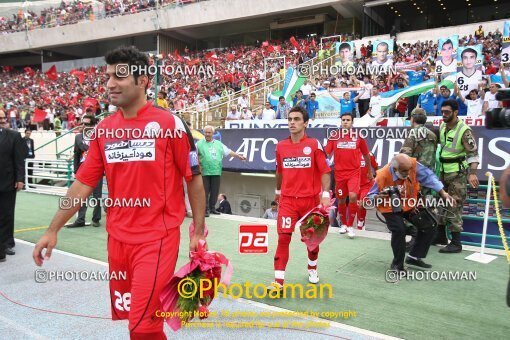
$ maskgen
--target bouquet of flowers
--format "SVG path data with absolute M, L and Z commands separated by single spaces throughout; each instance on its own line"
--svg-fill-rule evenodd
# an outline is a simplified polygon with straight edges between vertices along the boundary
M 301 234 L 301 241 L 305 243 L 310 251 L 314 250 L 325 238 L 327 235 L 330 223 L 329 211 L 335 208 L 332 204 L 327 208 L 323 207 L 321 204 L 315 207 L 306 214 L 297 222 L 296 226 L 300 228 Z M 333 203 L 334 199 L 330 202 Z
M 202 239 L 199 243 L 197 251 L 190 252 L 190 262 L 181 267 L 174 275 L 167 286 L 162 291 L 160 297 L 162 311 L 171 312 L 174 316 L 166 319 L 167 324 L 175 331 L 181 328 L 182 322 L 188 322 L 196 316 L 202 319 L 207 318 L 209 312 L 208 307 L 214 298 L 217 283 L 229 284 L 233 269 L 228 259 L 221 253 L 206 250 L 206 243 Z M 201 284 L 201 280 L 209 280 L 204 284 L 208 287 L 200 292 Z M 193 234 L 194 228 L 193 223 L 190 226 L 190 238 Z M 222 276 L 222 265 L 226 265 L 226 271 Z M 207 228 L 203 234 L 207 236 Z

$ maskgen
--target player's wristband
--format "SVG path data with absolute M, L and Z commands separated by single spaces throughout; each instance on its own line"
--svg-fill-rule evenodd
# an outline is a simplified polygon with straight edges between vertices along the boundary
M 322 198 L 330 198 L 330 193 L 327 191 L 323 191 L 322 196 Z
M 277 195 L 281 195 L 281 190 L 279 190 L 275 189 L 275 194 Z

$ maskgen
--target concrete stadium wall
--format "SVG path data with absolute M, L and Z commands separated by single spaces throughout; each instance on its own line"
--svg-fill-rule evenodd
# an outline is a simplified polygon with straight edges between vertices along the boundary
M 290 12 L 332 5 L 339 1 L 325 0 L 286 0 L 266 2 L 255 0 L 213 0 L 209 1 L 196 3 L 181 7 L 163 9 L 135 14 L 98 20 L 92 22 L 88 21 L 66 26 L 34 30 L 29 32 L 21 32 L 0 36 L 1 53 L 20 51 L 31 49 L 37 49 L 54 46 L 74 45 L 79 43 L 105 40 L 115 38 L 140 35 L 162 30 L 183 29 L 187 27 L 198 26 L 259 17 L 280 12 Z M 340 0 L 346 2 L 349 0 Z

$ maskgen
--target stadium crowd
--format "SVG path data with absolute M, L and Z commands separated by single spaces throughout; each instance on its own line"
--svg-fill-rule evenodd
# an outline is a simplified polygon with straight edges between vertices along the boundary
M 195 105 L 197 111 L 205 111 L 216 103 L 230 101 L 235 93 L 271 77 L 283 76 L 283 69 L 300 64 L 317 56 L 319 50 L 318 37 L 291 40 L 258 42 L 253 46 L 238 46 L 221 50 L 191 51 L 187 48 L 180 52 L 176 50 L 160 59 L 157 63 L 171 66 L 171 70 L 185 70 L 186 66 L 189 71 L 159 76 L 159 94 L 149 92 L 149 96 L 157 100 L 158 105 L 177 113 L 184 111 Z M 108 102 L 103 67 L 95 67 L 58 73 L 50 70 L 44 73 L 29 67 L 20 70 L 6 66 L 0 74 L 0 104 L 19 128 L 39 121 L 39 128 L 50 129 L 55 126 L 54 121 L 56 117 L 61 121 L 63 129 L 74 127 L 87 109 L 97 112 L 116 110 Z M 404 70 L 396 75 L 382 76 L 346 76 L 325 74 L 311 77 L 310 81 L 301 88 L 302 102 L 295 95 L 292 105 L 310 106 L 312 118 L 316 103 L 308 104 L 313 91 L 337 88 L 354 88 L 348 97 L 337 98 L 340 103 L 340 111 L 345 110 L 357 111 L 362 115 L 367 111 L 370 98 L 384 92 L 414 84 L 434 77 L 434 67 L 438 43 L 430 40 L 396 44 L 395 65 Z M 498 30 L 484 34 L 469 34 L 459 39 L 459 46 L 483 44 L 485 74 L 495 74 L 500 72 L 500 61 L 502 34 Z M 263 109 L 258 112 L 252 112 L 253 100 L 240 98 L 234 105 L 233 112 L 227 119 L 271 119 L 272 115 Z M 391 114 L 406 116 L 420 101 L 420 97 L 400 99 L 392 109 Z M 370 41 L 367 46 L 361 44 L 361 55 L 354 56 L 353 62 L 356 67 L 370 64 L 373 46 Z M 264 71 L 264 58 L 285 56 L 285 66 L 282 59 L 269 60 Z M 459 96 L 460 116 L 468 110 Z M 285 118 L 275 106 L 270 109 L 275 111 L 274 118 Z M 343 35 L 341 41 L 348 41 L 358 37 Z M 329 50 L 333 42 L 326 40 L 323 49 Z M 440 94 L 435 91 L 431 95 L 437 100 Z M 211 66 L 213 74 L 202 71 Z M 481 89 L 489 93 L 488 84 Z M 48 114 L 41 120 L 42 111 Z M 405 65 L 414 65 L 412 70 Z
M 38 28 L 46 28 L 74 24 L 80 21 L 98 19 L 120 15 L 134 14 L 140 12 L 156 8 L 156 6 L 183 5 L 201 1 L 199 0 L 99 0 L 94 3 L 87 1 L 73 0 L 75 1 L 62 1 L 58 7 L 52 7 L 41 10 L 39 14 L 30 9 L 20 8 L 17 13 L 13 14 L 11 18 L 0 17 L 0 33 L 5 34 Z

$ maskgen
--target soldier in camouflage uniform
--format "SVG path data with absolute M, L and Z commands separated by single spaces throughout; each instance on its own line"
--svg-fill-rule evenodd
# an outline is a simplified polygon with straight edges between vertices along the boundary
M 462 251 L 461 239 L 460 235 L 463 223 L 462 216 L 463 205 L 466 199 L 467 182 L 474 188 L 478 188 L 479 182 L 476 173 L 479 162 L 478 152 L 476 142 L 470 127 L 457 117 L 458 113 L 458 103 L 454 100 L 445 100 L 441 106 L 441 111 L 443 118 L 443 122 L 440 128 L 440 141 L 441 145 L 440 158 L 440 177 L 448 193 L 456 199 L 456 207 L 446 207 L 454 214 L 445 214 L 446 223 L 450 229 L 452 237 L 451 242 L 445 247 L 439 250 L 442 253 L 457 253 Z
M 417 159 L 418 162 L 435 172 L 436 161 L 435 158 L 438 141 L 437 140 L 437 136 L 430 130 L 424 126 L 427 120 L 426 111 L 420 108 L 415 108 L 411 114 L 411 129 L 408 136 L 405 140 L 400 152 Z M 412 238 L 407 244 L 407 248 L 411 248 L 414 243 L 418 231 L 416 227 L 412 225 L 409 225 Z M 420 191 L 423 198 L 432 194 L 432 190 L 421 186 Z

